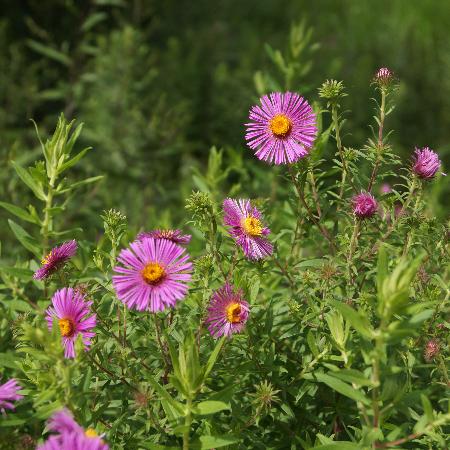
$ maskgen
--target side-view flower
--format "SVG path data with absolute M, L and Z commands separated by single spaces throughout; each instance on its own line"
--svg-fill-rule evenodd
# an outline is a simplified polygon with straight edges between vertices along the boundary
M 208 325 L 208 329 L 213 337 L 217 338 L 222 336 L 226 336 L 230 337 L 233 333 L 238 333 L 242 331 L 248 319 L 250 308 L 249 304 L 243 299 L 243 290 L 237 289 L 227 282 L 223 287 L 214 292 L 208 310 L 208 315 L 206 322 Z
M 228 198 L 223 201 L 224 223 L 227 227 L 230 235 L 242 249 L 246 257 L 253 260 L 257 260 L 262 259 L 271 255 L 273 251 L 273 246 L 266 238 L 270 233 L 270 229 L 263 224 L 262 219 L 262 215 L 259 210 L 251 205 L 250 200 L 246 199 L 241 199 L 237 200 Z
M 91 340 L 96 334 L 92 331 L 96 324 L 96 314 L 90 315 L 90 308 L 93 302 L 91 301 L 86 301 L 82 293 L 72 288 L 64 288 L 55 292 L 52 299 L 52 305 L 48 308 L 46 316 L 47 323 L 50 330 L 52 329 L 54 321 L 57 321 L 60 331 L 66 358 L 75 358 L 75 349 L 74 345 L 79 334 L 81 334 L 86 351 L 91 344 Z
M 71 240 L 60 245 L 54 248 L 43 258 L 41 262 L 41 267 L 34 273 L 34 278 L 40 280 L 47 278 L 53 274 L 66 264 L 67 261 L 75 255 L 78 246 L 76 240 Z

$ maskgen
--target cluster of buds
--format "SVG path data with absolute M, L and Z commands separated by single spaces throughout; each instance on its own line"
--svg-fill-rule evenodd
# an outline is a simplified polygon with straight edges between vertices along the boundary
M 204 192 L 197 191 L 192 193 L 189 197 L 186 202 L 185 208 L 191 213 L 194 221 L 197 226 L 201 226 L 205 225 L 210 222 L 210 218 L 214 215 L 214 207 L 213 202 L 210 195 Z

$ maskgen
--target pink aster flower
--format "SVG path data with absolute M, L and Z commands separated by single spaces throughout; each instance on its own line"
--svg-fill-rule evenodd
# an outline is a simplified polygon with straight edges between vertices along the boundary
M 122 265 L 116 266 L 114 270 L 117 274 L 113 276 L 113 285 L 119 299 L 131 309 L 141 310 L 148 310 L 152 312 L 162 311 L 167 307 L 174 307 L 175 303 L 184 298 L 188 290 L 187 283 L 191 280 L 192 264 L 189 260 L 189 256 L 184 248 L 166 239 L 144 238 L 142 240 L 131 243 L 129 248 L 121 251 L 118 260 Z
M 22 389 L 14 378 L 7 381 L 7 382 L 0 386 L 0 411 L 4 414 L 6 409 L 13 410 L 14 408 L 13 401 L 21 400 L 24 397 L 16 392 Z
M 191 235 L 183 235 L 181 231 L 177 229 L 175 230 L 164 230 L 158 229 L 148 232 L 143 232 L 138 235 L 137 240 L 141 240 L 145 238 L 166 239 L 180 245 L 188 245 L 191 239 Z
M 416 148 L 414 153 L 412 170 L 419 178 L 428 180 L 433 178 L 439 169 L 441 162 L 437 154 L 432 150 L 426 147 L 422 149 Z
M 361 219 L 372 217 L 376 212 L 378 208 L 377 202 L 373 196 L 369 193 L 365 192 L 361 192 L 361 193 L 354 196 L 352 200 L 353 206 L 353 211 L 356 216 Z
M 39 446 L 37 450 L 107 450 L 110 448 L 95 431 L 92 427 L 85 430 L 74 420 L 72 414 L 65 409 L 54 414 L 50 420 L 48 426 L 49 429 L 57 434 L 50 437 L 45 444 Z
M 317 134 L 316 117 L 309 103 L 302 97 L 295 93 L 288 92 L 286 93 L 273 93 L 269 96 L 265 95 L 260 100 L 261 106 L 253 106 L 250 111 L 249 118 L 251 122 L 246 124 L 247 129 L 245 137 L 248 145 L 251 149 L 256 150 L 255 155 L 260 159 L 269 163 L 282 164 L 293 163 L 308 155 Z
M 41 262 L 42 266 L 35 272 L 33 278 L 39 280 L 47 278 L 55 272 L 65 264 L 70 258 L 74 256 L 77 250 L 77 242 L 74 240 L 63 243 L 62 245 L 61 245 L 52 249 L 48 255 L 44 257 Z
M 230 235 L 243 250 L 246 257 L 253 260 L 258 260 L 271 255 L 273 251 L 273 245 L 265 238 L 270 233 L 270 229 L 264 226 L 262 222 L 262 216 L 256 207 L 252 207 L 249 200 L 242 199 L 236 200 L 228 198 L 223 201 L 224 218 L 224 222 L 228 227 L 228 231 Z
M 223 287 L 214 292 L 208 310 L 208 316 L 206 320 L 208 324 L 208 329 L 213 337 L 217 338 L 225 335 L 229 337 L 234 333 L 240 333 L 244 327 L 249 315 L 249 304 L 243 298 L 243 291 L 235 288 L 227 282 Z
M 49 329 L 51 330 L 55 319 L 58 321 L 66 358 L 75 358 L 75 352 L 74 345 L 79 334 L 81 333 L 83 342 L 87 351 L 91 344 L 90 339 L 96 335 L 91 331 L 96 325 L 96 314 L 90 315 L 90 307 L 93 301 L 86 301 L 83 294 L 79 291 L 69 288 L 64 288 L 55 292 L 52 299 L 52 305 L 47 310 L 46 318 Z

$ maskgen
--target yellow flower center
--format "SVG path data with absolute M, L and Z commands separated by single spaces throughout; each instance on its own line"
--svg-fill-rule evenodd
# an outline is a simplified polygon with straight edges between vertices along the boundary
M 141 274 L 145 282 L 149 284 L 154 285 L 158 283 L 162 280 L 165 275 L 165 271 L 163 267 L 159 263 L 155 262 L 149 262 L 144 268 L 141 272 Z
M 286 115 L 282 114 L 276 114 L 270 121 L 269 125 L 270 129 L 275 136 L 281 137 L 285 137 L 291 131 L 292 127 L 292 123 L 290 119 Z
M 51 253 L 49 253 L 41 260 L 41 264 L 44 265 L 46 265 L 49 261 L 52 255 L 52 251 L 49 252 Z
M 88 428 L 85 432 L 85 436 L 91 438 L 98 437 L 98 435 L 94 429 L 92 428 Z
M 242 309 L 240 304 L 236 302 L 234 302 L 229 304 L 226 308 L 226 313 L 228 322 L 233 323 L 239 323 L 241 320 L 241 313 Z
M 72 337 L 75 331 L 75 327 L 74 323 L 71 319 L 65 318 L 59 320 L 59 326 L 61 334 L 64 337 Z
M 245 218 L 242 223 L 243 228 L 246 234 L 252 236 L 261 236 L 262 234 L 262 225 L 260 220 L 254 217 L 249 216 Z

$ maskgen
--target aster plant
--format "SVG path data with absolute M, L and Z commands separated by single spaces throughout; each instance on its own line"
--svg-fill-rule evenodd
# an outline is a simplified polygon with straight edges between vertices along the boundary
M 80 450 L 249 448 L 347 450 L 447 448 L 450 436 L 448 344 L 449 316 L 447 231 L 435 194 L 443 190 L 441 153 L 426 147 L 415 151 L 412 164 L 402 161 L 389 126 L 395 100 L 393 70 L 385 67 L 367 76 L 367 85 L 374 81 L 375 120 L 366 139 L 351 131 L 352 100 L 343 81 L 327 80 L 314 92 L 303 68 L 311 33 L 304 25 L 293 26 L 286 53 L 267 48 L 277 73 L 255 75 L 260 101 L 252 108 L 241 139 L 251 148 L 212 149 L 204 169 L 195 168 L 192 180 L 182 180 L 182 192 L 195 187 L 185 206 L 167 215 L 158 202 L 140 217 L 111 208 L 98 216 L 86 201 L 86 213 L 95 215 L 86 228 L 64 228 L 66 223 L 78 221 L 80 215 L 68 213 L 77 190 L 83 188 L 83 200 L 94 197 L 90 186 L 101 177 L 75 181 L 70 170 L 90 149 L 75 150 L 82 129 L 60 117 L 54 135 L 42 141 L 42 158 L 30 169 L 13 162 L 13 167 L 35 199 L 28 208 L 2 201 L 1 206 L 27 224 L 8 223 L 21 248 L 1 265 L 0 371 L 5 384 L 0 386 L 0 448 L 23 448 Z M 175 219 L 181 228 L 160 228 Z M 63 268 L 77 254 L 70 271 Z

